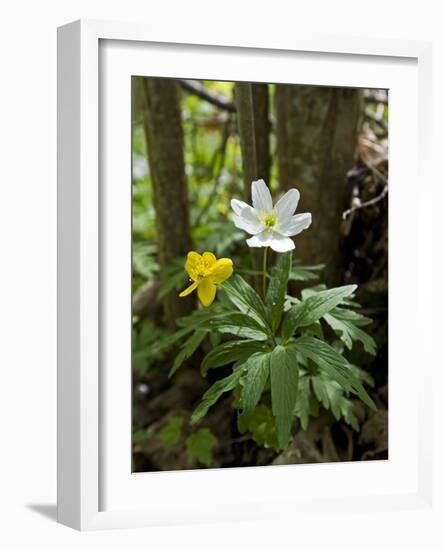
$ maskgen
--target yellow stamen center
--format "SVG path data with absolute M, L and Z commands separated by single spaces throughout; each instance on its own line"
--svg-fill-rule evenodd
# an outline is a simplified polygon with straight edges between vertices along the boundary
M 277 220 L 275 215 L 273 214 L 269 214 L 271 215 L 266 216 L 263 221 L 265 226 L 269 229 L 274 227 L 276 224 Z
M 204 279 L 205 278 L 210 274 L 212 265 L 205 259 L 202 258 L 197 264 L 196 267 L 197 274 L 197 278 L 199 281 Z

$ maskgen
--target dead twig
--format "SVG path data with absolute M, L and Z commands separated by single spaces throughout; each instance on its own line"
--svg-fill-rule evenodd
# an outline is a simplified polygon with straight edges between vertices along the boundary
M 388 191 L 388 186 L 387 181 L 381 193 L 375 197 L 367 201 L 363 202 L 359 202 L 358 196 L 354 200 L 355 204 L 350 208 L 344 212 L 342 216 L 344 221 L 350 215 L 354 212 L 361 209 L 373 206 L 382 200 L 387 195 Z
M 193 94 L 219 108 L 227 111 L 231 113 L 236 113 L 236 105 L 221 94 L 210 91 L 201 83 L 195 80 L 180 80 L 180 84 L 182 88 L 188 92 Z

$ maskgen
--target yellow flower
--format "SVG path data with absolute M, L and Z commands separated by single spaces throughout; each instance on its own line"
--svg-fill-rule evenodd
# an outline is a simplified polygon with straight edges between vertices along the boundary
M 210 252 L 205 252 L 201 255 L 192 251 L 188 253 L 185 268 L 190 278 L 193 282 L 188 288 L 181 292 L 179 296 L 183 297 L 188 295 L 197 288 L 198 297 L 203 306 L 208 307 L 214 300 L 216 292 L 216 284 L 220 284 L 231 276 L 233 272 L 233 263 L 231 259 L 227 258 L 216 259 L 215 255 Z

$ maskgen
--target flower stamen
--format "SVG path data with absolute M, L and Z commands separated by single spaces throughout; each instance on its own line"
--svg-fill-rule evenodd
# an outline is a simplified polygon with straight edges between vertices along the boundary
M 266 216 L 263 221 L 264 225 L 269 229 L 273 228 L 276 224 L 277 223 L 277 219 L 275 215 L 273 214 L 269 214 L 271 215 Z

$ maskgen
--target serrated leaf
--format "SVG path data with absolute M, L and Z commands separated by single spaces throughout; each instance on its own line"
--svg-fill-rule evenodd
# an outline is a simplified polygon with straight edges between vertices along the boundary
M 249 416 L 253 411 L 257 405 L 268 380 L 269 374 L 269 369 L 270 353 L 259 353 L 251 356 L 245 364 L 244 367 L 246 374 L 242 381 L 243 385 L 241 396 L 241 401 L 242 415 Z
M 371 387 L 375 387 L 374 379 L 373 378 L 370 374 L 370 373 L 353 364 L 350 364 L 350 367 L 353 372 L 357 378 L 366 384 Z
M 133 248 L 133 262 L 134 270 L 148 280 L 152 279 L 159 268 L 158 264 L 155 257 L 156 250 L 156 246 L 146 244 L 138 242 L 140 243 L 134 243 Z
M 356 285 L 348 285 L 318 292 L 310 296 L 291 308 L 286 314 L 283 324 L 282 331 L 283 338 L 287 340 L 292 334 L 296 328 L 310 325 L 325 315 L 343 301 L 343 299 L 352 294 L 356 290 Z
M 223 308 L 218 308 L 219 304 L 215 304 L 212 307 L 194 311 L 189 315 L 182 317 L 177 320 L 177 326 L 192 329 L 198 329 L 202 330 L 205 328 L 210 329 L 209 323 L 214 319 L 225 316 L 230 313 L 234 313 L 236 311 L 231 307 L 230 311 Z
M 235 312 L 209 320 L 209 325 L 212 329 L 222 333 L 227 333 L 235 335 L 241 338 L 247 338 L 262 341 L 267 340 L 268 335 L 262 325 L 261 325 L 251 317 L 243 313 Z
M 354 409 L 353 405 L 350 400 L 344 397 L 341 401 L 340 407 L 341 413 L 346 422 L 356 431 L 360 431 L 358 420 L 354 413 Z
M 168 376 L 171 377 L 183 363 L 186 360 L 191 357 L 206 336 L 206 332 L 202 331 L 195 331 L 190 337 L 189 339 L 185 341 L 180 352 L 177 355 Z
M 324 264 L 321 264 L 313 266 L 297 266 L 293 268 L 290 274 L 289 280 L 301 281 L 305 281 L 316 280 L 320 277 L 315 271 L 319 271 L 325 268 Z
M 217 440 L 213 433 L 207 428 L 201 428 L 186 439 L 186 447 L 189 457 L 197 459 L 200 462 L 209 467 L 212 462 L 212 453 L 213 447 L 217 444 Z
M 336 420 L 344 419 L 354 430 L 359 431 L 358 421 L 353 412 L 353 407 L 352 403 L 345 395 L 340 385 L 323 374 L 312 378 L 313 386 L 316 396 L 326 409 L 330 409 Z
M 320 376 L 322 377 L 317 377 L 317 381 L 321 383 L 322 387 L 323 387 L 328 399 L 328 406 L 325 407 L 330 409 L 336 420 L 339 420 L 341 416 L 341 402 L 344 397 L 343 390 L 339 384 L 333 380 L 331 380 L 324 376 Z
M 283 449 L 287 446 L 290 435 L 297 395 L 298 379 L 299 370 L 295 352 L 290 348 L 286 348 L 279 345 L 272 352 L 270 358 L 271 391 L 272 409 L 273 414 L 276 420 L 277 436 L 279 446 Z
M 292 251 L 279 255 L 276 265 L 272 273 L 271 279 L 266 296 L 266 305 L 268 313 L 268 321 L 274 334 L 279 325 L 283 311 L 287 288 L 288 278 L 291 270 L 292 260 Z
M 169 448 L 175 445 L 179 441 L 182 431 L 184 421 L 182 417 L 171 417 L 165 425 L 157 434 L 157 436 L 165 447 Z
M 348 349 L 352 349 L 353 341 L 361 341 L 366 352 L 372 355 L 376 355 L 376 345 L 375 341 L 372 337 L 357 326 L 353 321 L 348 320 L 354 318 L 360 323 L 364 322 L 365 324 L 367 318 L 353 311 L 348 311 L 349 315 L 343 314 L 342 312 L 347 310 L 340 310 L 337 308 L 324 316 L 325 321 L 327 322 L 344 343 Z
M 320 403 L 327 409 L 328 409 L 330 405 L 329 396 L 322 379 L 320 376 L 312 376 L 312 385 L 315 395 Z
M 357 326 L 366 326 L 372 323 L 372 319 L 361 314 L 354 310 L 346 309 L 342 307 L 336 307 L 329 313 L 337 319 L 350 322 Z
M 371 409 L 376 410 L 375 404 L 367 393 L 359 379 L 355 375 L 346 359 L 331 346 L 324 342 L 313 337 L 307 336 L 303 336 L 295 341 L 294 345 L 297 350 L 318 365 L 321 370 L 326 373 L 329 377 L 337 382 L 342 386 L 344 390 L 357 394 L 360 399 Z
M 300 420 L 301 426 L 303 430 L 306 430 L 308 426 L 310 413 L 310 381 L 308 376 L 303 376 L 299 378 L 297 398 L 295 409 L 295 414 Z
M 214 383 L 204 394 L 201 401 L 191 416 L 191 424 L 194 424 L 204 417 L 211 406 L 220 398 L 223 393 L 233 390 L 235 388 L 244 372 L 241 367 L 230 375 Z
M 267 319 L 267 314 L 266 309 L 260 297 L 254 289 L 239 275 L 234 275 L 230 280 L 225 282 L 221 285 L 228 295 L 231 302 L 242 312 L 252 317 L 261 325 L 266 329 L 268 328 Z
M 206 375 L 209 369 L 217 368 L 228 364 L 237 362 L 239 361 L 244 362 L 254 353 L 268 350 L 265 344 L 261 342 L 252 340 L 235 340 L 221 344 L 209 352 L 204 359 L 201 366 L 201 371 L 203 375 Z

